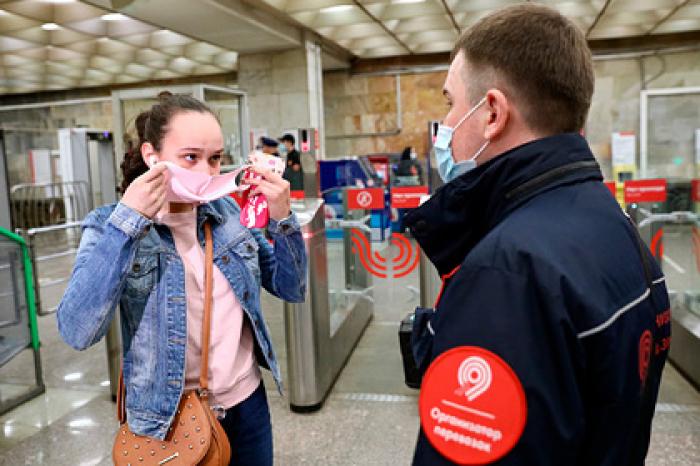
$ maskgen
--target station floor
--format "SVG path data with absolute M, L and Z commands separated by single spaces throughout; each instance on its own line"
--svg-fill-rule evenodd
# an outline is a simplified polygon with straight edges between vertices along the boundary
M 274 390 L 271 377 L 264 375 L 272 414 L 275 465 L 399 465 L 410 464 L 418 429 L 417 392 L 404 386 L 397 334 L 398 322 L 418 304 L 418 270 L 401 279 L 374 279 L 375 313 L 371 321 L 320 411 L 312 414 L 295 414 L 288 409 L 288 401 Z M 55 315 L 40 317 L 41 355 L 47 392 L 0 417 L 0 466 L 35 465 L 109 465 L 113 435 L 117 429 L 114 404 L 110 396 L 104 341 L 83 352 L 75 352 L 61 341 L 56 328 Z M 700 394 L 671 365 L 667 364 L 654 423 L 650 449 L 647 459 L 647 465 L 700 465 Z M 25 351 L 0 369 L 0 400 L 12 396 L 23 384 L 32 382 L 33 366 L 31 353 Z M 263 309 L 272 333 L 282 369 L 286 372 L 283 311 L 281 301 L 264 294 Z

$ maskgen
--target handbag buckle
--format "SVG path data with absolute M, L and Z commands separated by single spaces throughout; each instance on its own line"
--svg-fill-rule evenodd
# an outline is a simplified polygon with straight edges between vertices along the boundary
M 221 420 L 225 418 L 226 414 L 226 409 L 221 405 L 214 405 L 216 406 L 211 406 L 211 409 L 215 415 L 215 417 L 219 420 Z

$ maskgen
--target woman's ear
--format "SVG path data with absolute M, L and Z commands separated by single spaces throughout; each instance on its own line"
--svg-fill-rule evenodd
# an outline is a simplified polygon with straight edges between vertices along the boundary
M 151 167 L 152 163 L 152 159 L 155 157 L 157 160 L 158 155 L 153 146 L 150 142 L 144 142 L 141 146 L 140 150 L 142 158 L 146 166 Z

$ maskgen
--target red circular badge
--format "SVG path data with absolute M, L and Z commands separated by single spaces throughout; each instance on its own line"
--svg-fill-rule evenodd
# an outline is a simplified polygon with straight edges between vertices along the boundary
M 490 463 L 507 454 L 516 444 L 523 432 L 527 415 L 527 402 L 521 383 L 512 369 L 496 354 L 478 347 L 462 346 L 443 353 L 430 365 L 424 377 L 419 398 L 419 410 L 422 427 L 431 444 L 445 457 L 458 464 L 475 465 Z

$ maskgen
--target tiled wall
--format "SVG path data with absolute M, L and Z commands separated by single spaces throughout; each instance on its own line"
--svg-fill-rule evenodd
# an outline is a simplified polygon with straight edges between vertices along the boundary
M 642 88 L 642 80 L 640 70 L 640 59 L 599 60 L 595 62 L 596 86 L 586 129 L 586 136 L 593 151 L 601 165 L 607 178 L 611 178 L 611 154 L 610 150 L 611 132 L 632 131 L 637 134 L 637 157 L 639 157 L 640 99 L 640 92 Z M 694 87 L 700 86 L 700 51 L 682 53 L 662 54 L 643 58 L 646 84 L 643 88 L 650 89 Z M 686 134 L 668 134 L 669 140 L 687 138 Z M 671 124 L 668 131 L 681 131 Z M 655 155 L 650 153 L 650 158 Z
M 325 114 L 328 156 L 359 155 L 377 152 L 399 152 L 406 146 L 413 145 L 422 158 L 427 151 L 427 122 L 432 119 L 441 119 L 448 110 L 441 92 L 446 72 L 435 72 L 401 76 L 401 92 L 403 127 L 399 135 L 346 138 L 336 138 L 341 135 L 386 131 L 396 128 L 395 78 L 391 76 L 352 76 L 345 72 L 329 72 L 324 75 Z M 601 60 L 595 61 L 596 87 L 586 129 L 586 136 L 607 178 L 611 173 L 610 139 L 613 131 L 633 131 L 639 135 L 639 98 L 642 87 L 639 58 L 629 59 Z M 700 51 L 646 56 L 644 60 L 646 89 L 700 86 Z
M 427 124 L 429 120 L 442 118 L 447 109 L 442 92 L 446 72 L 440 72 L 406 75 L 400 76 L 402 129 L 399 134 L 391 136 L 344 137 L 364 133 L 389 132 L 397 128 L 396 113 L 396 78 L 392 76 L 351 76 L 346 72 L 330 72 L 324 74 L 324 86 L 326 138 L 327 143 L 326 152 L 328 157 L 348 155 L 359 155 L 380 152 L 401 152 L 405 146 L 413 146 L 421 157 L 427 153 Z

